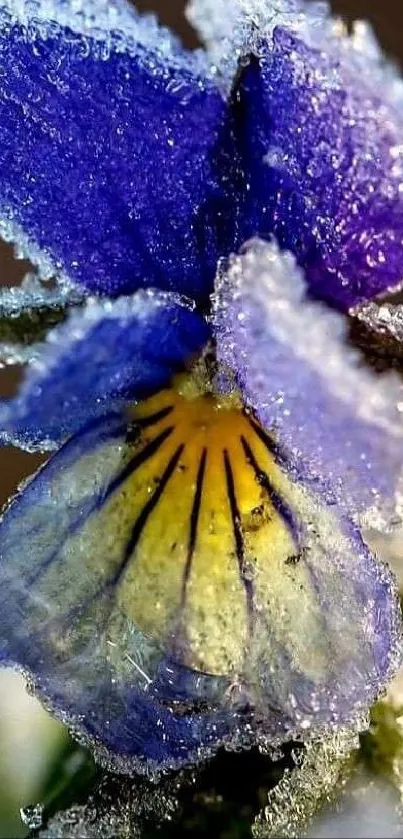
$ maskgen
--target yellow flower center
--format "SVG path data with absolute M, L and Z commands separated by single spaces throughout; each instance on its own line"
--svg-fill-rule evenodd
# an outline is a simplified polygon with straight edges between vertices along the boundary
M 139 630 L 165 648 L 184 665 L 210 674 L 225 675 L 242 672 L 261 619 L 275 622 L 282 607 L 281 586 L 294 574 L 299 552 L 291 513 L 280 495 L 284 479 L 274 459 L 273 442 L 251 415 L 242 410 L 237 396 L 221 396 L 200 392 L 192 377 L 179 377 L 172 387 L 143 402 L 131 411 L 132 429 L 128 437 L 128 459 L 138 458 L 138 463 L 119 494 L 111 500 L 105 513 L 116 537 L 116 549 L 130 554 L 119 591 L 120 608 Z M 120 527 L 113 528 L 114 514 L 119 519 Z

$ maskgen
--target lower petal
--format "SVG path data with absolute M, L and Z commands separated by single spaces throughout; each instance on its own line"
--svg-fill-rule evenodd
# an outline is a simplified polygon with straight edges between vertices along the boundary
M 3 604 L 0 619 L 0 656 L 3 663 L 17 664 L 29 675 L 40 696 L 95 750 L 96 758 L 126 772 L 178 766 L 205 757 L 222 744 L 237 746 L 262 741 L 274 747 L 289 737 L 299 738 L 357 720 L 373 701 L 393 671 L 399 659 L 399 607 L 390 575 L 368 552 L 354 526 L 319 505 L 310 492 L 291 481 L 278 464 L 264 429 L 232 399 L 199 392 L 183 378 L 131 411 L 129 418 L 103 418 L 67 443 L 6 510 L 1 526 L 0 584 Z

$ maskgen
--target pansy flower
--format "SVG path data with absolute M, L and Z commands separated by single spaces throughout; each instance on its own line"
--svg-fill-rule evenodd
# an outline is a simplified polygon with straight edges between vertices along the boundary
M 396 377 L 374 377 L 346 341 L 342 311 L 400 284 L 403 246 L 402 89 L 362 29 L 350 39 L 320 4 L 194 1 L 190 13 L 205 38 L 207 50 L 189 54 L 168 33 L 124 3 L 9 0 L 0 4 L 0 212 L 2 233 L 36 264 L 41 277 L 57 276 L 63 298 L 81 302 L 33 354 L 20 394 L 0 406 L 2 439 L 31 449 L 58 449 L 9 505 L 1 521 L 0 659 L 24 669 L 42 700 L 109 764 L 125 771 L 179 766 L 214 752 L 219 746 L 272 745 L 356 722 L 383 688 L 400 659 L 399 610 L 392 577 L 363 543 L 359 525 L 362 512 L 393 499 L 402 465 L 401 386 Z M 47 298 L 28 285 L 13 300 L 26 307 L 43 306 Z M 13 306 L 3 297 L 3 314 Z

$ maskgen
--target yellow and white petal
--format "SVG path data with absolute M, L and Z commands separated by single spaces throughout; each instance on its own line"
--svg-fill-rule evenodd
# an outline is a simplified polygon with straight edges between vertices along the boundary
M 83 729 L 93 728 L 101 739 L 114 741 L 121 730 L 122 748 L 147 757 L 157 737 L 159 755 L 185 744 L 224 739 L 248 720 L 258 719 L 262 730 L 276 735 L 348 721 L 369 705 L 392 668 L 397 628 L 397 611 L 391 578 L 366 550 L 353 527 L 339 521 L 333 510 L 321 507 L 307 490 L 289 480 L 274 440 L 241 405 L 237 396 L 218 395 L 199 387 L 190 376 L 177 378 L 172 386 L 129 410 L 124 420 L 113 416 L 98 422 L 66 445 L 12 503 L 2 522 L 0 580 L 7 603 L 0 621 L 0 639 L 4 655 L 57 686 L 58 702 L 85 709 Z M 129 731 L 127 721 L 146 717 L 149 729 Z

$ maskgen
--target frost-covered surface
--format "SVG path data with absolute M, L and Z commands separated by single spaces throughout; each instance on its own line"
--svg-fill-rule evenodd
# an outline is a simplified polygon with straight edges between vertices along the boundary
M 366 550 L 356 529 L 345 519 L 387 498 L 393 503 L 402 463 L 403 393 L 397 377 L 376 378 L 364 369 L 360 357 L 347 346 L 343 320 L 305 298 L 307 287 L 293 257 L 275 245 L 256 240 L 219 269 L 214 316 L 219 358 L 236 378 L 249 406 L 276 440 L 275 453 L 282 466 L 286 496 L 307 537 L 299 557 L 310 571 L 321 631 L 308 637 L 306 672 L 288 656 L 287 595 L 281 612 L 283 637 L 276 650 L 263 640 L 257 681 L 248 683 L 250 716 L 231 703 L 226 684 L 217 678 L 206 700 L 204 676 L 173 668 L 124 615 L 109 583 L 99 591 L 99 574 L 108 568 L 113 526 L 75 538 L 84 515 L 100 506 L 115 478 L 126 443 L 127 424 L 116 412 L 161 387 L 203 347 L 211 334 L 206 322 L 178 295 L 147 290 L 112 302 L 91 300 L 51 334 L 43 348 L 0 346 L 7 361 L 33 361 L 19 396 L 0 407 L 2 438 L 28 448 L 50 448 L 79 433 L 13 501 L 3 520 L 1 578 L 5 605 L 0 618 L 0 656 L 27 671 L 38 694 L 108 766 L 127 772 L 179 766 L 211 755 L 221 743 L 235 749 L 258 741 L 270 749 L 283 739 L 359 721 L 400 661 L 400 627 L 395 586 L 388 571 Z M 227 253 L 250 233 L 275 234 L 305 268 L 310 291 L 344 309 L 401 282 L 403 163 L 400 81 L 383 61 L 366 28 L 358 25 L 350 40 L 324 4 L 238 2 L 192 2 L 192 22 L 203 21 L 212 69 L 200 55 L 186 57 L 175 39 L 122 3 L 16 2 L 0 3 L 0 155 L 3 207 L 0 230 L 40 267 L 42 277 L 74 278 L 87 287 L 110 295 L 141 285 L 178 289 L 205 303 L 217 253 Z M 57 307 L 75 299 L 64 285 L 51 291 L 33 280 L 0 297 L 0 315 L 13 318 L 25 310 Z M 257 58 L 238 76 L 238 107 L 231 114 L 219 91 L 230 89 L 238 59 L 253 51 Z M 297 774 L 284 788 L 280 818 L 300 781 L 316 807 L 313 776 Z M 347 751 L 341 732 L 328 780 L 330 789 Z M 263 830 L 276 813 L 273 797 Z M 388 306 L 380 317 L 390 327 Z M 401 340 L 399 316 L 393 337 Z M 182 701 L 172 707 L 170 690 Z M 312 773 L 322 766 L 317 754 Z
M 337 499 L 349 513 L 371 506 L 379 496 L 384 499 L 393 497 L 402 467 L 403 407 L 403 391 L 401 381 L 396 375 L 376 376 L 366 370 L 357 352 L 347 345 L 344 319 L 320 304 L 307 301 L 303 277 L 291 254 L 282 254 L 275 244 L 253 241 L 242 254 L 230 260 L 228 271 L 223 265 L 218 276 L 216 298 L 216 331 L 220 358 L 234 370 L 245 397 L 267 429 L 274 433 L 279 449 L 295 476 L 323 492 L 329 501 Z
M 85 36 L 81 46 L 85 53 L 85 43 L 90 51 L 92 38 L 98 42 L 100 57 L 107 61 L 110 51 L 126 52 L 136 56 L 142 49 L 154 51 L 159 59 L 167 62 L 171 66 L 176 63 L 181 67 L 185 64 L 189 69 L 198 70 L 203 76 L 206 68 L 201 51 L 197 53 L 187 52 L 181 47 L 179 39 L 168 29 L 160 25 L 155 14 L 139 14 L 128 0 L 48 0 L 3 0 L 0 4 L 0 19 L 3 26 L 10 24 L 21 24 L 26 30 L 29 38 L 41 38 L 54 36 L 60 27 L 67 28 L 73 33 Z
M 393 345 L 398 351 L 398 344 L 403 344 L 403 303 L 385 302 L 380 305 L 371 300 L 369 303 L 364 304 L 350 313 L 371 330 L 385 339 L 386 347 L 392 339 Z
M 56 274 L 94 292 L 115 295 L 150 286 L 186 294 L 207 304 L 217 259 L 235 250 L 252 235 L 275 235 L 283 247 L 292 251 L 306 271 L 312 294 L 343 309 L 400 285 L 403 247 L 402 86 L 395 71 L 385 63 L 367 29 L 361 24 L 350 39 L 323 4 L 240 2 L 198 7 L 219 35 L 206 57 L 185 52 L 153 19 L 136 15 L 129 7 L 115 5 L 78 3 L 12 2 L 0 4 L 0 62 L 5 71 L 0 79 L 0 230 L 4 238 L 17 241 L 19 251 L 39 266 L 42 275 Z M 228 94 L 236 78 L 237 97 Z M 235 74 L 240 57 L 242 73 Z
M 188 618 L 179 645 L 175 619 L 178 601 L 173 601 L 173 629 L 156 638 L 153 632 L 153 605 L 162 601 L 152 581 L 169 585 L 173 549 L 186 559 L 188 548 L 187 523 L 193 514 L 194 471 L 184 458 L 183 430 L 169 442 L 167 456 L 161 446 L 176 428 L 169 404 L 167 427 L 152 439 L 136 435 L 129 417 L 116 413 L 93 419 L 125 405 L 129 398 L 166 385 L 173 371 L 203 344 L 209 331 L 201 319 L 175 297 L 148 292 L 110 303 L 93 301 L 53 333 L 41 360 L 33 365 L 25 390 L 4 412 L 11 432 L 34 444 L 47 429 L 50 443 L 64 433 L 78 432 L 21 491 L 5 512 L 1 527 L 0 586 L 5 600 L 0 620 L 0 659 L 23 668 L 40 696 L 93 750 L 99 762 L 128 773 L 180 766 L 210 755 L 223 743 L 234 748 L 263 742 L 267 749 L 290 739 L 311 737 L 361 719 L 400 663 L 400 614 L 394 583 L 388 570 L 369 553 L 356 529 L 332 507 L 326 508 L 314 493 L 294 481 L 293 466 L 281 453 L 281 470 L 273 466 L 273 451 L 268 442 L 277 509 L 292 511 L 295 535 L 269 573 L 265 547 L 247 548 L 261 552 L 265 569 L 248 576 L 248 590 L 254 592 L 253 635 L 246 634 L 234 675 L 230 657 L 214 676 L 186 657 L 192 621 Z M 225 577 L 222 596 L 229 598 L 218 626 L 202 584 L 200 598 L 200 632 L 203 646 L 225 636 L 231 656 L 234 590 Z M 226 551 L 219 538 L 205 554 L 220 579 L 223 561 L 235 559 L 234 541 Z M 245 434 L 256 433 L 251 443 L 261 472 L 266 446 L 250 419 L 243 417 Z M 150 572 L 137 562 L 136 544 L 143 536 L 151 539 Z M 145 629 L 134 604 L 133 590 L 145 606 L 151 629 Z M 242 323 L 242 312 L 224 311 L 228 324 Z M 214 504 L 204 530 L 216 519 Z M 187 517 L 185 498 L 189 492 L 191 512 Z M 293 618 L 296 608 L 301 611 L 298 625 Z M 154 572 L 159 561 L 163 562 L 161 575 Z M 243 466 L 248 473 L 252 451 Z M 222 531 L 231 535 L 232 521 Z
M 76 281 L 86 288 L 110 294 L 130 293 L 140 286 L 153 286 L 208 297 L 217 256 L 217 212 L 223 201 L 213 153 L 222 130 L 226 107 L 200 57 L 184 52 L 164 29 L 160 30 L 153 19 L 136 15 L 129 7 L 101 4 L 98 16 L 96 4 L 73 3 L 17 2 L 0 3 L 0 62 L 5 71 L 0 78 L 0 231 L 3 238 L 16 242 L 21 255 L 28 256 L 46 278 L 53 274 Z
M 259 0 L 190 0 L 187 9 L 188 18 L 206 45 L 208 53 L 217 73 L 227 84 L 231 83 L 237 63 L 242 56 L 254 51 L 259 52 L 264 41 L 271 42 L 275 28 L 285 28 L 303 40 L 308 48 L 326 51 L 336 63 L 342 61 L 347 72 L 360 69 L 366 70 L 368 89 L 377 87 L 388 101 L 400 102 L 402 98 L 402 84 L 395 66 L 385 59 L 369 24 L 359 21 L 355 23 L 352 35 L 348 35 L 346 27 L 339 17 L 332 17 L 330 5 L 326 0 Z
M 311 294 L 343 310 L 401 284 L 403 252 L 403 148 L 401 144 L 403 129 L 403 102 L 401 81 L 377 70 L 359 51 L 345 46 L 343 41 L 324 39 L 320 49 L 311 46 L 289 28 L 277 26 L 270 40 L 263 40 L 258 49 L 259 60 L 253 59 L 240 77 L 238 93 L 242 108 L 239 131 L 242 161 L 248 184 L 243 211 L 245 239 L 258 232 L 265 238 L 272 232 L 283 248 L 292 251 L 305 271 Z
M 236 248 L 252 236 L 274 234 L 283 248 L 293 252 L 306 273 L 312 295 L 343 310 L 401 285 L 403 253 L 403 118 L 403 84 L 397 71 L 383 56 L 368 25 L 357 22 L 351 37 L 341 22 L 331 17 L 327 3 L 306 3 L 290 0 L 241 0 L 213 3 L 196 0 L 191 4 L 192 19 L 197 19 L 206 37 L 218 84 L 230 90 L 236 75 L 236 131 L 246 188 L 243 204 L 240 197 L 239 232 Z
M 304 835 L 308 825 L 317 812 L 335 799 L 345 781 L 354 768 L 354 762 L 359 746 L 357 731 L 351 729 L 324 736 L 322 740 L 308 744 L 302 765 L 285 774 L 279 783 L 268 795 L 268 802 L 254 823 L 253 832 L 254 839 L 276 839 Z
M 134 783 L 118 776 L 105 776 L 90 795 L 86 803 L 56 814 L 38 833 L 39 839 L 117 839 L 142 839 L 152 824 L 156 831 L 165 822 L 170 822 L 178 807 L 177 798 L 182 779 L 178 777 L 164 781 L 157 785 L 138 778 Z
M 39 834 L 42 839 L 69 839 L 73 837 L 85 837 L 93 839 L 118 836 L 122 839 L 131 839 L 149 834 L 150 829 L 161 830 L 161 836 L 187 835 L 191 823 L 190 834 L 218 836 L 223 828 L 229 838 L 249 829 L 244 812 L 237 820 L 237 811 L 232 805 L 235 793 L 230 790 L 222 795 L 221 790 L 233 785 L 237 789 L 243 785 L 249 788 L 252 778 L 235 779 L 236 772 L 248 772 L 254 765 L 254 760 L 241 762 L 239 756 L 234 755 L 232 766 L 230 756 L 218 760 L 215 769 L 213 762 L 191 774 L 182 772 L 162 779 L 154 786 L 139 778 L 132 782 L 114 777 L 104 778 L 92 793 L 84 806 L 72 808 L 52 818 Z M 275 790 L 269 793 L 266 819 L 263 811 L 252 827 L 252 835 L 258 839 L 302 835 L 308 820 L 324 801 L 333 799 L 338 789 L 341 775 L 348 776 L 351 752 L 357 748 L 357 738 L 354 732 L 343 732 L 310 745 L 305 756 L 297 749 L 302 765 L 285 776 L 280 782 L 277 795 Z M 261 783 L 260 798 L 272 770 L 275 778 L 280 779 L 284 764 L 274 765 L 267 756 L 267 773 L 264 777 L 256 775 L 256 783 Z M 231 772 L 229 778 L 219 778 L 218 772 Z M 290 811 L 290 803 L 295 801 L 294 818 Z M 246 814 L 252 808 L 244 804 Z M 258 764 L 263 768 L 263 757 Z M 315 776 L 315 760 L 318 771 Z
M 222 78 L 224 84 L 230 84 L 236 70 L 237 62 L 257 47 L 262 38 L 271 38 L 275 26 L 289 26 L 310 44 L 315 43 L 315 33 L 329 32 L 332 26 L 328 2 L 315 1 L 308 4 L 301 0 L 190 0 L 187 6 L 186 14 L 190 22 L 195 28 L 205 44 L 215 72 Z M 341 27 L 337 24 L 335 30 Z
M 201 318 L 182 299 L 168 293 L 145 291 L 128 298 L 121 298 L 115 302 L 90 299 L 84 308 L 71 314 L 66 322 L 50 332 L 40 352 L 36 349 L 34 359 L 20 393 L 11 401 L 0 403 L 0 421 L 3 441 L 13 441 L 30 450 L 52 448 L 91 419 L 121 408 L 130 401 L 134 402 L 151 390 L 163 387 L 193 353 L 201 350 L 209 335 L 209 330 Z
M 52 286 L 42 282 L 36 274 L 27 274 L 20 286 L 2 287 L 0 291 L 0 318 L 16 318 L 27 312 L 45 308 L 59 308 L 67 305 L 81 302 L 83 296 L 77 288 L 56 285 Z
M 0 365 L 6 366 L 29 363 L 42 352 L 41 339 L 46 335 L 46 330 L 63 318 L 63 313 L 68 305 L 81 304 L 83 296 L 79 289 L 68 283 L 64 284 L 56 283 L 52 285 L 43 283 L 36 274 L 28 274 L 24 279 L 21 285 L 17 287 L 3 287 L 0 291 Z

